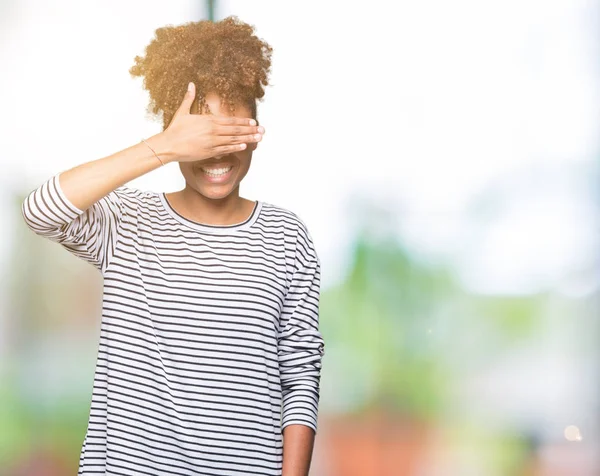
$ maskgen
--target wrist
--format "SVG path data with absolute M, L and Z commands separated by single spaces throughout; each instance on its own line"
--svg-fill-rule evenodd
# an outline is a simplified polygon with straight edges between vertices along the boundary
M 160 158 L 160 159 L 165 165 L 169 163 L 177 161 L 177 157 L 172 148 L 167 136 L 165 135 L 163 130 L 163 132 L 154 135 L 146 139 L 145 140 Z

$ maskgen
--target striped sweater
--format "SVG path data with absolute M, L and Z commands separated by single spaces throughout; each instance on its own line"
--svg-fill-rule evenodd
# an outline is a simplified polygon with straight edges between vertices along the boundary
M 282 429 L 291 424 L 302 424 L 317 431 L 319 386 L 324 343 L 319 327 L 320 262 L 306 225 L 296 214 L 284 208 L 256 200 L 252 215 L 236 225 L 210 225 L 188 220 L 172 208 L 164 194 L 121 186 L 84 211 L 76 207 L 62 192 L 58 173 L 29 194 L 22 204 L 23 219 L 32 231 L 57 243 L 98 269 L 104 278 L 101 329 L 88 426 L 81 449 L 78 475 L 256 475 L 281 476 L 283 449 Z

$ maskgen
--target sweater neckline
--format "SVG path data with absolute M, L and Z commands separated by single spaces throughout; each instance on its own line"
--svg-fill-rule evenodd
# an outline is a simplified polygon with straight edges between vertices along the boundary
M 246 219 L 238 223 L 227 225 L 218 225 L 203 223 L 188 219 L 177 212 L 170 204 L 166 196 L 166 192 L 162 192 L 158 194 L 164 210 L 173 218 L 182 224 L 197 231 L 219 234 L 234 232 L 250 228 L 257 220 L 262 208 L 263 202 L 259 200 L 255 200 L 255 204 L 251 213 Z

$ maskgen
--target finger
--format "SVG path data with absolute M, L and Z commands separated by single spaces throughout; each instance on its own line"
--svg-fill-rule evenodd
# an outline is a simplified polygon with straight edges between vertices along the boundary
M 215 135 L 226 136 L 235 136 L 259 134 L 263 134 L 265 129 L 261 126 L 227 125 L 217 125 L 213 130 Z
M 259 142 L 262 138 L 261 134 L 249 134 L 251 135 L 228 136 L 217 136 L 216 140 L 215 145 L 219 146 L 243 143 L 247 143 L 246 144 Z
M 175 114 L 190 114 L 190 110 L 191 106 L 194 101 L 195 97 L 195 84 L 192 82 L 188 83 L 188 88 L 180 105 Z
M 228 145 L 223 145 L 212 148 L 212 152 L 214 152 L 214 156 L 230 154 L 231 153 L 238 152 L 242 150 L 246 149 L 247 145 L 244 143 L 240 143 L 242 144 Z
M 256 120 L 249 118 L 241 118 L 233 116 L 212 116 L 214 122 L 221 125 L 246 126 L 257 126 Z

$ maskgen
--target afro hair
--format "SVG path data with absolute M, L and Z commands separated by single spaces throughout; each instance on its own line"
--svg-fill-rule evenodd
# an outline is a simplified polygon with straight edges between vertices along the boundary
M 146 47 L 144 56 L 135 56 L 135 62 L 128 72 L 134 77 L 143 77 L 143 87 L 149 91 L 150 101 L 147 111 L 157 117 L 162 111 L 163 130 L 167 128 L 181 103 L 189 82 L 195 82 L 197 95 L 192 106 L 192 113 L 208 113 L 204 97 L 209 93 L 216 93 L 232 113 L 236 104 L 247 104 L 256 120 L 256 103 L 263 98 L 270 74 L 272 47 L 255 35 L 254 27 L 241 21 L 233 15 L 217 22 L 205 20 L 174 26 L 170 25 L 156 29 L 154 37 Z

